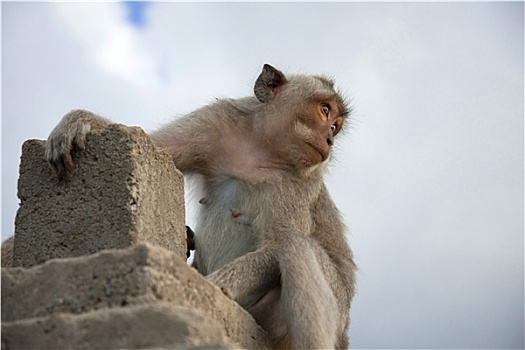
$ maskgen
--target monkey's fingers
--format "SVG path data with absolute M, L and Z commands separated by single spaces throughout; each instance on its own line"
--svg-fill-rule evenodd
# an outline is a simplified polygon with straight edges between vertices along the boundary
M 85 149 L 86 139 L 86 135 L 93 129 L 100 129 L 112 124 L 110 120 L 99 116 L 84 110 L 73 110 L 64 116 L 57 126 L 53 129 L 48 138 L 46 145 L 45 155 L 53 170 L 60 180 L 65 180 L 69 179 L 74 166 L 71 153 L 74 149 L 81 151 Z
M 218 270 L 204 277 L 209 281 L 217 286 L 218 286 L 223 293 L 225 295 L 229 298 L 233 300 L 234 300 L 234 295 L 232 290 L 231 288 L 225 286 L 229 284 L 228 283 L 223 271 L 219 270 Z
M 231 290 L 229 288 L 225 287 L 220 287 L 220 288 L 224 295 L 226 295 L 228 298 L 233 300 L 233 296 Z
M 67 143 L 66 145 L 70 145 L 69 144 L 79 151 L 83 151 L 85 149 L 86 139 L 87 134 L 91 129 L 91 128 L 90 124 L 83 123 L 77 122 L 74 126 L 73 130 L 70 131 L 70 135 L 72 135 L 72 142 Z
M 65 153 L 56 161 L 58 162 L 52 162 L 51 164 L 54 169 L 57 176 L 60 181 L 69 181 L 71 178 L 71 173 L 73 169 L 73 162 L 72 157 L 70 153 Z
M 188 226 L 186 226 L 186 230 L 187 236 L 186 240 L 187 242 L 188 250 L 195 250 L 195 234 L 193 230 Z
M 70 179 L 70 174 L 73 168 L 73 162 L 71 154 L 70 147 L 64 144 L 64 141 L 60 142 L 58 140 L 50 138 L 47 142 L 45 152 L 45 156 L 51 167 L 54 173 L 60 181 Z
M 64 166 L 62 162 L 53 161 L 49 161 L 49 163 L 51 167 L 53 172 L 58 179 L 59 177 L 59 180 L 63 180 L 61 178 L 64 171 Z
M 186 237 L 187 249 L 187 258 L 189 258 L 191 253 L 190 252 L 191 250 L 195 250 L 195 246 L 194 231 L 188 226 L 186 226 L 187 238 Z

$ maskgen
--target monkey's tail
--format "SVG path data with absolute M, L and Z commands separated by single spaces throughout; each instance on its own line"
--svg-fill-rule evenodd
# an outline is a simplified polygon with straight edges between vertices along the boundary
M 337 343 L 337 334 L 338 312 L 337 304 L 334 294 L 324 276 L 313 243 L 307 237 L 296 235 L 288 235 L 289 243 L 281 246 L 280 253 L 278 257 L 281 274 L 281 294 L 280 303 L 294 347 L 298 349 L 333 349 Z

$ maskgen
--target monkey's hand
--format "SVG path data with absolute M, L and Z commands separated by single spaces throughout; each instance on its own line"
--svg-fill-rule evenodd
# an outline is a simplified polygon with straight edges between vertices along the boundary
M 189 258 L 191 254 L 190 252 L 191 250 L 195 250 L 195 240 L 194 235 L 195 237 L 194 231 L 188 226 L 186 226 L 186 230 L 187 236 L 186 240 L 187 246 L 187 254 L 186 252 L 187 258 Z
M 83 150 L 85 147 L 86 134 L 91 130 L 104 128 L 112 123 L 111 121 L 88 111 L 82 110 L 73 110 L 64 116 L 57 126 L 53 130 L 49 136 L 45 148 L 45 156 L 59 180 L 69 180 L 73 167 L 73 163 L 71 153 L 73 149 Z
M 222 287 L 220 288 L 224 295 L 226 295 L 228 298 L 233 300 L 233 296 L 231 291 L 230 289 L 225 287 Z
M 209 275 L 205 276 L 206 279 L 214 284 L 218 286 L 223 293 L 225 295 L 229 298 L 233 300 L 234 298 L 233 294 L 232 293 L 231 287 L 227 286 L 228 285 L 228 281 L 220 274 L 216 272 Z

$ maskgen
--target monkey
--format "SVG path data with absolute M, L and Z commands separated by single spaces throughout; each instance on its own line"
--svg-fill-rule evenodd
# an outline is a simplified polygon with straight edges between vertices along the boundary
M 11 236 L 3 242 L 2 241 L 1 250 L 1 267 L 3 268 L 7 268 L 12 267 L 13 263 L 14 238 L 14 236 Z
M 254 96 L 232 99 L 219 99 L 168 123 L 149 134 L 156 145 L 171 156 L 177 168 L 184 174 L 197 174 L 204 193 L 199 205 L 199 214 L 195 230 L 195 254 L 193 266 L 251 314 L 260 326 L 268 332 L 274 348 L 320 349 L 348 347 L 349 310 L 355 291 L 356 266 L 351 249 L 346 239 L 343 220 L 327 189 L 323 178 L 330 160 L 335 139 L 340 133 L 350 113 L 348 103 L 335 89 L 333 80 L 322 75 L 286 74 L 266 63 L 254 84 Z M 74 110 L 64 116 L 50 134 L 46 144 L 45 155 L 59 180 L 68 181 L 73 168 L 72 149 L 83 150 L 86 134 L 91 130 L 104 128 L 113 121 L 84 110 Z

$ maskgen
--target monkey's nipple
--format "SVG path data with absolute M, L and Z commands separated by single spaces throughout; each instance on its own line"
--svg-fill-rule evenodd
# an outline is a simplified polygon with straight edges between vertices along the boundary
M 243 214 L 239 211 L 240 210 L 234 209 L 232 211 L 232 216 L 235 218 L 239 217 L 239 216 Z

